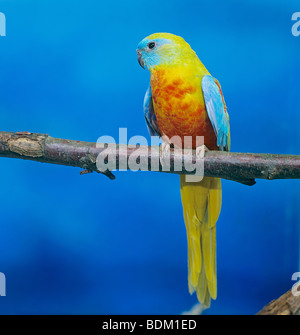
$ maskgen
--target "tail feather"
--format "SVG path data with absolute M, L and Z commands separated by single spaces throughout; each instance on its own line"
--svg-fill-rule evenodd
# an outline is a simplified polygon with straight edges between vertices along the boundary
M 221 190 L 221 179 L 206 177 L 200 182 L 185 182 L 185 175 L 181 175 L 180 180 L 181 196 L 187 233 L 188 249 L 188 273 L 189 291 L 191 294 L 196 291 L 198 299 L 204 306 L 209 307 L 211 298 L 216 299 L 217 293 L 216 249 L 216 223 L 220 214 L 222 197 Z

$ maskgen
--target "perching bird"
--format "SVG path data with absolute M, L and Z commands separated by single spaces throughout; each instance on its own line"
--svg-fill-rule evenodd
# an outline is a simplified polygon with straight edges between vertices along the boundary
M 144 112 L 147 125 L 151 136 L 157 135 L 168 141 L 174 136 L 178 136 L 183 140 L 184 136 L 193 136 L 192 146 L 196 150 L 196 136 L 204 136 L 204 145 L 210 150 L 230 150 L 230 133 L 229 118 L 219 82 L 210 74 L 186 41 L 181 37 L 167 33 L 156 33 L 145 38 L 137 45 L 137 55 L 139 64 L 151 72 L 150 85 L 146 93 L 144 101 Z M 209 307 L 211 298 L 216 299 L 217 293 L 216 248 L 216 223 L 220 214 L 222 193 L 221 192 L 221 180 L 217 178 L 205 177 L 199 182 L 187 182 L 184 175 L 180 175 L 180 185 L 185 224 L 187 232 L 188 250 L 188 280 L 189 290 L 191 294 L 196 291 L 198 299 L 204 307 Z

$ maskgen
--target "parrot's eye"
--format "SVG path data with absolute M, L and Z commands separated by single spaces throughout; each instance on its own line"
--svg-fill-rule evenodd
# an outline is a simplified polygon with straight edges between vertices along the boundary
M 157 45 L 156 44 L 155 42 L 151 42 L 149 43 L 148 44 L 148 48 L 151 49 L 155 49 L 153 48 Z

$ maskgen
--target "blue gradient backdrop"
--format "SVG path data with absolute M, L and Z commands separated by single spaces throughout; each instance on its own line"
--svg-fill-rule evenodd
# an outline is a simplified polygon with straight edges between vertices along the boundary
M 142 101 L 149 79 L 149 73 L 141 69 L 136 60 L 136 45 L 144 37 L 154 32 L 169 32 L 183 36 L 192 46 L 211 73 L 221 82 L 231 119 L 232 152 L 267 152 L 299 155 L 300 135 L 299 129 L 300 119 L 300 38 L 291 34 L 291 15 L 300 9 L 299 1 L 177 1 L 118 1 L 12 0 L 0 2 L 0 11 L 7 16 L 7 37 L 0 37 L 0 130 L 48 133 L 55 137 L 92 141 L 103 135 L 118 137 L 119 127 L 128 127 L 128 137 L 136 135 L 148 136 L 142 112 Z M 0 175 L 0 272 L 6 273 L 7 297 L 0 297 L 0 314 L 177 314 L 189 309 L 196 303 L 196 296 L 189 296 L 187 284 L 187 245 L 180 198 L 178 176 L 144 172 L 117 172 L 115 182 L 95 174 L 80 176 L 79 169 L 1 158 Z M 223 181 L 223 206 L 217 229 L 218 251 L 218 297 L 207 314 L 252 314 L 292 287 L 291 275 L 299 269 L 299 181 L 259 181 L 252 188 L 228 181 Z

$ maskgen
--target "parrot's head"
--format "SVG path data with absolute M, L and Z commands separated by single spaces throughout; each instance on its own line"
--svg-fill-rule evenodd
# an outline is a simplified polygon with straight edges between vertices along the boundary
M 138 44 L 137 49 L 137 58 L 139 63 L 143 68 L 147 68 L 150 71 L 157 66 L 162 65 L 173 65 L 177 64 L 181 62 L 185 59 L 191 59 L 190 55 L 195 56 L 195 52 L 191 48 L 189 44 L 181 37 L 168 33 L 155 33 L 145 38 Z

